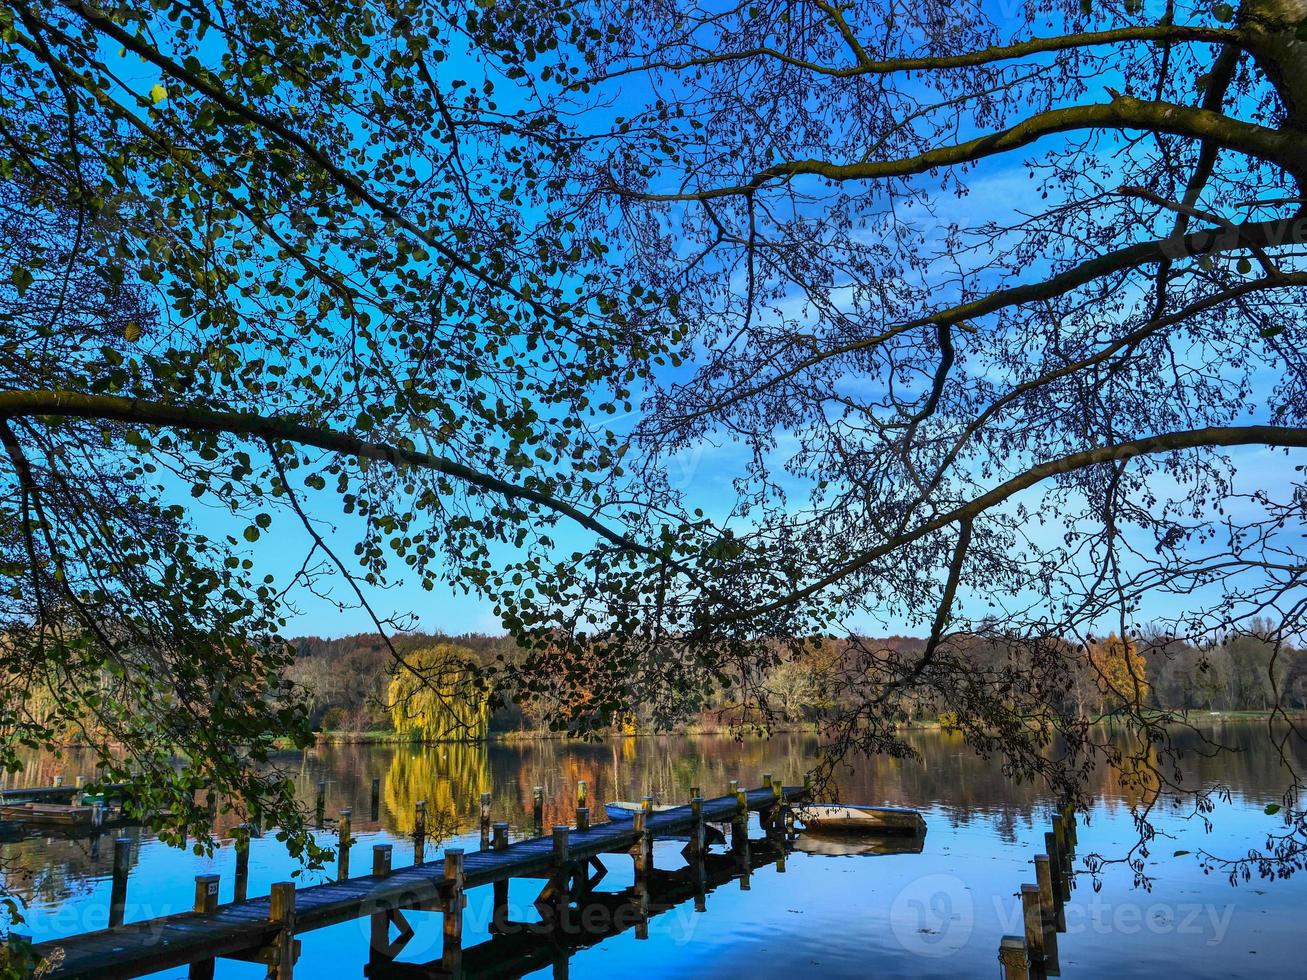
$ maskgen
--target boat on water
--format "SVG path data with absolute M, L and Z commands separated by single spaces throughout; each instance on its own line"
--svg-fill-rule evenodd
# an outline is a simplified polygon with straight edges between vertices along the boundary
M 614 821 L 633 820 L 635 813 L 642 809 L 641 802 L 617 801 L 604 804 L 605 811 L 609 819 Z M 651 806 L 651 811 L 655 813 L 675 809 L 677 805 L 671 804 L 655 804 Z
M 63 826 L 92 826 L 94 821 L 95 808 L 69 805 L 32 803 L 0 804 L 0 820 L 29 824 L 43 824 Z
M 835 804 L 804 804 L 793 807 L 794 820 L 805 828 L 827 832 L 924 836 L 926 832 L 926 823 L 920 812 L 907 808 L 862 806 Z

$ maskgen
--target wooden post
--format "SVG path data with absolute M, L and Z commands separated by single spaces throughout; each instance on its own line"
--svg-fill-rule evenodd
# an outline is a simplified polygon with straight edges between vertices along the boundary
M 588 793 L 587 782 L 584 780 L 578 780 L 577 785 L 577 796 L 576 805 L 579 807 L 588 805 Z
M 503 821 L 493 823 L 493 848 L 496 850 L 501 850 L 508 847 L 508 822 Z
M 482 839 L 483 845 L 489 840 L 491 831 L 491 794 L 487 792 L 480 793 L 480 811 L 479 818 L 480 834 Z
M 195 891 L 193 911 L 199 914 L 213 914 L 218 908 L 219 876 L 215 874 L 195 876 Z M 216 961 L 212 958 L 194 962 L 189 965 L 189 977 L 193 980 L 213 980 Z
M 648 939 L 649 875 L 652 865 L 652 836 L 647 824 L 648 812 L 643 808 L 634 812 L 633 827 L 638 836 L 637 840 L 631 851 L 634 862 L 634 886 L 637 917 L 634 930 L 636 940 Z
M 1004 980 L 1029 980 L 1028 960 L 1024 941 L 1021 937 L 1013 936 L 1004 936 L 1000 943 L 998 958 L 1002 967 Z
M 568 864 L 570 827 L 566 825 L 555 825 L 552 830 L 553 854 L 554 865 L 559 868 Z
M 773 798 L 779 802 L 783 799 L 783 781 L 779 779 L 773 779 L 771 783 L 769 784 L 772 791 Z
M 728 791 L 729 795 L 734 796 L 736 795 L 739 789 L 739 784 L 738 780 L 730 780 L 728 784 Z
M 380 793 L 381 781 L 379 777 L 374 777 L 371 782 L 371 820 L 375 823 L 379 818 Z
M 325 808 L 326 786 L 326 781 L 319 781 L 317 785 L 317 789 L 315 805 L 316 826 L 320 828 L 324 826 Z
M 235 844 L 234 902 L 244 902 L 247 897 L 249 865 L 250 839 L 249 835 L 250 827 L 244 824 L 239 826 Z
M 1038 884 L 1022 884 L 1020 891 L 1023 913 L 1025 941 L 1030 960 L 1035 964 L 1042 964 L 1044 956 L 1043 951 L 1043 925 Z
M 426 829 L 426 814 L 427 804 L 424 799 L 415 803 L 414 856 L 414 865 L 424 864 Z
M 279 882 L 272 884 L 270 894 L 269 919 L 279 927 L 272 944 L 268 975 L 269 980 L 292 980 L 295 957 L 295 885 L 291 882 Z
M 1065 820 L 1068 843 L 1073 853 L 1078 841 L 1077 821 L 1074 808 L 1071 804 L 1067 804 L 1063 810 Z
M 576 811 L 576 829 L 581 832 L 586 832 L 590 829 L 589 816 L 589 808 L 586 806 L 579 806 Z
M 130 863 L 132 842 L 130 838 L 120 837 L 115 839 L 114 848 L 111 892 L 108 923 L 111 928 L 121 925 L 124 921 L 126 896 Z
M 542 835 L 543 831 L 543 801 L 544 791 L 542 786 L 535 786 L 533 789 L 533 824 L 536 837 Z
M 692 786 L 690 789 L 690 798 L 699 797 L 701 796 L 701 788 L 698 786 Z
M 53 777 L 53 787 L 59 788 L 63 786 L 64 782 L 64 777 L 61 773 Z
M 352 807 L 341 810 L 338 826 L 338 881 L 343 881 L 348 879 L 350 875 L 350 849 L 352 842 Z
M 377 911 L 370 916 L 370 961 L 380 958 L 390 958 L 390 917 L 387 911 Z M 382 877 L 390 876 L 392 870 L 393 846 L 388 844 L 373 845 L 372 875 Z
M 1062 872 L 1061 861 L 1057 854 L 1055 835 L 1051 832 L 1045 832 L 1045 844 L 1049 859 L 1049 870 L 1053 892 L 1055 913 L 1055 928 L 1059 931 L 1065 931 L 1065 915 L 1064 904 L 1069 898 L 1069 892 Z
M 702 810 L 703 802 L 702 797 L 696 794 L 690 802 L 694 822 L 691 831 L 691 840 L 690 844 L 695 858 L 700 859 L 705 850 L 704 841 L 705 829 Z
M 1049 857 L 1043 853 L 1034 857 L 1033 861 L 1036 871 L 1036 878 L 1039 890 L 1040 907 L 1045 925 L 1053 925 L 1056 920 L 1055 905 L 1052 874 Z
M 653 811 L 653 800 L 651 796 L 647 795 L 642 797 L 641 802 L 641 809 L 648 815 L 652 815 Z
M 461 965 L 463 922 L 463 914 L 465 905 L 464 884 L 464 850 L 460 848 L 447 848 L 444 853 L 443 867 L 447 898 L 443 927 L 442 969 L 452 974 L 457 974 Z
M 747 849 L 747 827 L 748 817 L 747 796 L 745 791 L 737 788 L 735 792 L 736 802 L 736 812 L 732 821 L 731 846 L 733 851 L 738 853 Z
M 1058 845 L 1058 850 L 1062 857 L 1064 870 L 1070 872 L 1072 852 L 1067 839 L 1065 823 L 1061 814 L 1055 814 L 1052 819 L 1054 835 Z

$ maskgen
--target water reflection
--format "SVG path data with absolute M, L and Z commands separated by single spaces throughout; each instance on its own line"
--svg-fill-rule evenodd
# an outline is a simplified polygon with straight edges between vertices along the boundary
M 717 967 L 759 973 L 802 972 L 818 961 L 829 976 L 858 976 L 873 951 L 887 976 L 958 976 L 992 972 L 999 935 L 1013 931 L 1012 890 L 1030 877 L 1029 858 L 1040 850 L 1051 809 L 1036 787 L 1011 785 L 995 760 L 980 760 L 954 735 L 924 730 L 908 736 L 921 761 L 877 759 L 838 773 L 839 795 L 848 802 L 921 808 L 931 828 L 921 852 L 848 857 L 821 852 L 819 842 L 802 843 L 783 877 L 761 872 L 750 895 L 719 887 L 711 924 L 695 930 L 684 902 L 650 926 L 652 941 L 634 949 L 632 930 L 604 939 L 603 949 L 572 960 L 571 975 L 691 974 Z M 683 803 L 695 785 L 707 796 L 724 794 L 730 779 L 756 786 L 766 771 L 796 782 L 815 760 L 816 740 L 809 735 L 786 735 L 764 742 L 715 737 L 621 738 L 590 744 L 558 741 L 427 746 L 330 745 L 277 758 L 308 810 L 325 780 L 327 824 L 345 807 L 353 808 L 354 873 L 366 871 L 371 844 L 394 843 L 397 869 L 410 862 L 416 803 L 427 801 L 428 857 L 450 842 L 476 850 L 481 794 L 490 792 L 492 819 L 509 821 L 513 839 L 532 835 L 532 789 L 544 787 L 544 825 L 574 822 L 576 782 L 587 782 L 592 821 L 603 821 L 603 802 L 649 795 L 664 802 Z M 1232 892 L 1218 876 L 1203 876 L 1191 859 L 1171 858 L 1172 850 L 1197 849 L 1184 835 L 1202 831 L 1177 820 L 1163 829 L 1177 838 L 1148 859 L 1160 882 L 1152 896 L 1133 891 L 1129 875 L 1109 876 L 1101 896 L 1082 889 L 1067 912 L 1077 917 L 1059 950 L 1063 975 L 1143 977 L 1181 961 L 1197 976 L 1237 975 L 1254 949 L 1261 969 L 1297 969 L 1288 953 L 1307 892 L 1304 881 L 1260 883 Z M 82 837 L 48 833 L 0 841 L 0 870 L 30 912 L 25 930 L 40 940 L 103 926 L 113 851 L 113 832 Z M 1273 826 L 1261 809 L 1277 797 L 1284 779 L 1279 760 L 1266 747 L 1264 725 L 1232 722 L 1220 726 L 1220 739 L 1240 751 L 1190 756 L 1187 781 L 1229 786 L 1234 802 L 1218 818 L 1215 837 L 1200 837 L 1198 844 L 1235 850 Z M 212 858 L 176 851 L 134 829 L 128 921 L 189 909 L 195 874 L 220 873 L 223 902 L 231 899 L 233 848 L 224 845 Z M 1127 847 L 1133 831 L 1128 809 L 1148 788 L 1102 771 L 1093 777 L 1097 802 L 1080 852 Z M 352 925 L 305 936 L 304 976 L 362 976 L 367 939 Z M 93 761 L 74 752 L 34 755 L 8 785 L 34 785 L 93 772 Z M 249 894 L 260 895 L 294 869 L 272 833 L 252 843 Z M 489 888 L 472 894 L 468 922 L 491 920 Z M 485 933 L 497 957 L 530 940 Z M 1127 965 L 1112 961 L 1113 949 L 1128 944 L 1140 954 Z M 373 779 L 381 780 L 381 806 L 374 822 L 369 807 Z M 948 896 L 949 918 L 931 919 L 939 894 Z M 434 923 L 414 922 L 419 936 L 440 933 L 438 912 Z M 630 860 L 607 881 L 621 894 Z M 1197 938 L 1182 934 L 1185 923 L 1210 924 Z M 304 885 L 330 879 L 332 870 L 302 876 Z M 418 964 L 431 958 L 412 945 L 405 956 Z M 761 943 L 776 959 L 749 960 Z M 240 976 L 239 968 L 219 964 L 219 975 Z M 658 866 L 675 866 L 663 847 Z M 468 954 L 483 941 L 469 934 Z

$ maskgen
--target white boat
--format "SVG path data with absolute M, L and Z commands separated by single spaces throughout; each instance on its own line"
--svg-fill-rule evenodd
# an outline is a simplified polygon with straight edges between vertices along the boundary
M 923 836 L 926 832 L 925 820 L 918 811 L 905 808 L 861 806 L 833 804 L 804 804 L 793 807 L 794 819 L 804 827 L 823 831 L 847 833 L 892 834 Z

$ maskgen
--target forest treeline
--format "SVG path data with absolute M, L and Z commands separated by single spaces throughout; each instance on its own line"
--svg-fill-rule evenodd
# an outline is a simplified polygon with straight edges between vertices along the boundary
M 1112 636 L 1091 643 L 1074 659 L 1074 676 L 1063 707 L 1086 717 L 1110 713 L 1123 697 L 1137 698 L 1146 707 L 1202 711 L 1265 711 L 1278 704 L 1290 710 L 1307 709 L 1307 649 L 1273 643 L 1268 624 L 1254 623 L 1250 630 L 1199 644 L 1148 634 L 1126 643 Z M 472 633 L 457 635 L 410 633 L 392 638 L 394 654 L 380 635 L 367 633 L 329 639 L 309 635 L 292 640 L 296 658 L 287 675 L 307 693 L 313 726 L 323 731 L 404 731 L 417 738 L 430 733 L 429 709 L 404 686 L 403 671 L 396 671 L 395 653 L 406 659 L 447 656 L 453 651 L 487 665 L 501 658 L 511 663 L 519 655 L 510 637 Z M 815 721 L 838 700 L 841 680 L 835 680 L 845 641 L 826 640 L 801 659 L 782 658 L 766 674 L 763 687 L 776 720 L 795 724 Z M 470 732 L 495 733 L 542 730 L 550 726 L 544 709 L 511 702 L 490 712 L 472 705 Z M 980 667 L 999 657 L 1021 656 L 980 637 L 970 638 L 968 653 Z M 862 642 L 865 647 L 911 654 L 924 648 L 924 639 L 893 636 Z M 710 703 L 685 723 L 707 727 L 723 724 L 731 705 Z M 939 712 L 930 702 L 908 699 L 902 704 L 905 721 L 935 719 Z

